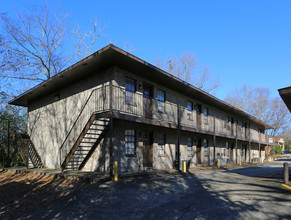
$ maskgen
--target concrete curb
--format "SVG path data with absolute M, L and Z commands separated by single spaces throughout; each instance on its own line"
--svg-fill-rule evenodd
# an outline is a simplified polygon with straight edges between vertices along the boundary
M 58 170 L 49 170 L 51 169 L 44 170 L 40 170 L 28 169 L 21 167 L 17 168 L 4 168 L 0 169 L 0 173 L 2 171 L 10 172 L 18 174 L 34 174 L 38 175 L 47 176 L 54 178 L 66 179 L 78 182 L 87 184 L 91 184 L 100 182 L 104 182 L 113 181 L 111 177 L 107 174 L 90 173 L 80 172 L 70 173 L 62 172 Z M 166 174 L 179 175 L 188 174 L 172 169 L 167 170 L 154 170 L 154 171 L 131 173 L 119 174 L 118 178 L 123 179 L 143 177 L 154 177 L 160 174 Z M 219 168 L 211 166 L 212 167 L 200 167 L 187 170 L 189 173 L 202 171 L 207 170 L 216 170 L 232 169 L 232 168 L 236 169 L 253 166 L 261 165 L 261 163 L 254 164 L 243 164 L 239 166 L 235 164 L 233 165 L 222 166 Z

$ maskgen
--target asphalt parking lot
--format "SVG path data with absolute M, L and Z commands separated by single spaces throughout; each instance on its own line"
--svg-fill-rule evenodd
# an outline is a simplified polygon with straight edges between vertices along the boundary
M 25 218 L 30 219 L 127 219 L 290 219 L 291 213 L 291 190 L 282 185 L 283 162 L 287 161 L 277 161 L 272 163 L 260 164 L 252 166 L 226 169 L 205 170 L 184 174 L 173 174 L 161 173 L 157 175 L 123 179 L 117 182 L 107 182 L 83 185 L 70 194 L 46 206 L 33 211 Z M 291 165 L 291 161 L 287 160 Z

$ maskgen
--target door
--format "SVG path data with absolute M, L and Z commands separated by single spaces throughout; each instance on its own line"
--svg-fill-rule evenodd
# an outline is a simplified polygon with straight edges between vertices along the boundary
M 245 155 L 244 160 L 246 163 L 247 159 L 247 144 L 245 144 Z
M 145 133 L 143 149 L 143 166 L 146 167 L 152 167 L 153 165 L 153 132 L 147 131 Z
M 234 136 L 234 119 L 232 116 L 231 121 L 231 135 Z
M 235 159 L 235 144 L 233 143 L 231 144 L 231 148 L 230 157 L 231 155 L 230 161 L 233 162 L 235 161 L 234 157 Z
M 151 85 L 145 84 L 143 86 L 143 103 L 144 117 L 149 118 L 153 117 L 152 116 L 152 105 L 153 91 L 153 87 Z
M 201 143 L 202 145 L 201 141 L 202 142 L 201 138 L 198 139 L 197 148 L 197 154 L 196 152 L 197 158 L 197 164 L 201 164 Z
M 199 104 L 197 104 L 196 107 L 196 111 L 197 115 L 196 113 L 197 128 L 200 129 L 201 129 L 201 122 L 202 120 L 201 119 L 202 115 L 201 117 L 202 113 L 202 106 Z

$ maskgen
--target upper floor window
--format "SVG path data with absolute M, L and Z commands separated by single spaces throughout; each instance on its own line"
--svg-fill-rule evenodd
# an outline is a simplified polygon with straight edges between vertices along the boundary
M 193 140 L 190 136 L 187 140 L 187 154 L 188 156 L 192 156 L 192 152 Z
M 128 155 L 133 155 L 135 154 L 136 144 L 136 139 L 135 130 L 125 130 L 125 154 Z
M 136 88 L 135 84 L 136 84 L 134 79 L 128 78 L 126 78 L 125 87 L 125 102 L 128 104 L 135 104 L 135 96 Z
M 165 153 L 165 134 L 163 134 L 159 133 L 158 136 L 158 154 L 160 155 L 164 155 Z
M 192 116 L 193 112 L 193 103 L 191 101 L 187 101 L 187 117 L 189 120 L 193 119 L 193 114 Z
M 203 110 L 204 116 L 204 124 L 208 124 L 208 108 L 206 107 L 205 106 Z
M 230 124 L 229 126 L 230 122 L 230 116 L 227 116 L 225 123 L 225 127 L 228 131 L 230 128 Z
M 208 139 L 204 139 L 203 141 L 204 151 L 204 156 L 208 155 Z
M 161 90 L 158 90 L 157 98 L 158 100 L 158 111 L 161 112 L 165 112 L 165 92 Z

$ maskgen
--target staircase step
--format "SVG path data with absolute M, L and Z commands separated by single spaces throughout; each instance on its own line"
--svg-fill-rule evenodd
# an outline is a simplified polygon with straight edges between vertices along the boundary
M 96 143 L 95 142 L 98 138 L 92 137 L 84 137 L 83 140 L 85 139 L 88 140 L 92 140 L 95 141 L 92 143 Z
M 96 142 L 94 141 L 95 142 L 89 141 L 81 141 L 81 144 L 84 143 L 94 144 Z

